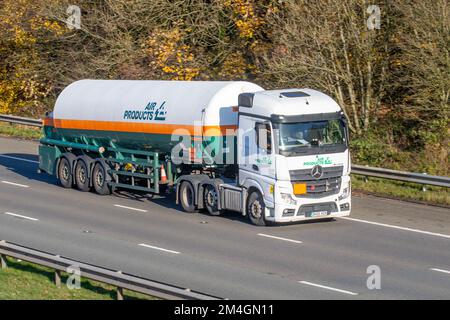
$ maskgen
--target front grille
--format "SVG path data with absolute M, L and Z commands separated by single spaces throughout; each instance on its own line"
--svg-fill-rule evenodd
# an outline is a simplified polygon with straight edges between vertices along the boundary
M 297 216 L 304 216 L 308 217 L 311 216 L 311 213 L 316 212 L 322 212 L 326 211 L 327 213 L 328 214 L 339 211 L 337 209 L 336 203 L 332 202 L 328 202 L 326 203 L 310 204 L 306 205 L 302 205 L 299 209 L 297 213 Z
M 290 170 L 290 176 L 292 183 L 306 183 L 307 187 L 307 194 L 298 195 L 296 196 L 310 198 L 315 198 L 327 196 L 339 193 L 341 185 L 343 170 L 343 166 L 336 166 L 334 167 L 323 167 L 323 173 L 322 178 L 318 179 L 312 177 L 311 173 L 311 169 Z

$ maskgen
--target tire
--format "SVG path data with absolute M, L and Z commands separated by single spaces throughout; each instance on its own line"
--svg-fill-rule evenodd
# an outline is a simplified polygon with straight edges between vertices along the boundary
M 247 201 L 247 215 L 249 218 L 250 222 L 254 225 L 260 226 L 264 226 L 266 225 L 265 216 L 264 217 L 265 211 L 265 206 L 264 202 L 260 193 L 256 191 L 254 191 L 248 196 Z
M 74 177 L 75 183 L 78 189 L 83 192 L 86 192 L 90 190 L 89 181 L 89 171 L 88 167 L 85 162 L 86 161 L 80 160 L 78 160 L 75 167 L 75 173 Z
M 215 187 L 214 186 L 209 184 L 205 186 L 204 191 L 204 206 L 207 210 L 209 214 L 213 216 L 217 216 L 221 214 L 221 213 L 218 208 L 218 195 Z
M 60 183 L 64 188 L 71 188 L 73 184 L 73 179 L 70 162 L 69 162 L 67 158 L 64 157 L 60 160 L 59 164 L 58 169 L 58 175 Z
M 183 210 L 189 213 L 193 213 L 197 211 L 195 205 L 195 194 L 194 189 L 191 183 L 187 181 L 183 181 L 181 184 L 179 194 L 181 206 L 182 206 Z
M 95 192 L 100 195 L 108 195 L 112 192 L 107 182 L 107 173 L 105 168 L 103 164 L 99 162 L 97 162 L 94 167 L 92 177 L 92 182 Z

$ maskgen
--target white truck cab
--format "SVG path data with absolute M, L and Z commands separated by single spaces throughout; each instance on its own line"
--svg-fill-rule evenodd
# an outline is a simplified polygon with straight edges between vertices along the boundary
M 350 168 L 350 157 L 348 147 L 348 132 L 347 125 L 342 109 L 334 100 L 325 94 L 311 89 L 290 89 L 288 90 L 272 90 L 241 94 L 239 98 L 238 143 L 238 177 L 237 185 L 245 190 L 244 204 L 241 212 L 249 215 L 251 221 L 256 224 L 264 224 L 268 221 L 275 222 L 290 222 L 311 219 L 319 219 L 346 216 L 350 214 L 351 203 Z

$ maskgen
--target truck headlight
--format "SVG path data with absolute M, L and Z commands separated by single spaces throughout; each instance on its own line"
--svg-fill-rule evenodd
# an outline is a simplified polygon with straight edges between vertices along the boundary
M 284 202 L 291 205 L 296 205 L 297 203 L 298 202 L 294 199 L 293 199 L 291 195 L 287 193 L 280 193 L 281 198 L 283 201 Z
M 346 188 L 344 188 L 342 193 L 338 198 L 340 201 L 345 199 L 349 197 L 350 195 L 350 186 Z

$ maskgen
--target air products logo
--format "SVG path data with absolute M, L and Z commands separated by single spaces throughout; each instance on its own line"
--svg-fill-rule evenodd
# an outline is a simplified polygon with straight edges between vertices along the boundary
M 139 110 L 127 110 L 124 112 L 123 119 L 128 120 L 147 120 L 164 121 L 166 118 L 166 114 L 165 105 L 166 101 L 164 101 L 158 106 L 158 102 L 149 102 L 146 106 L 143 111 Z
M 328 157 L 325 158 L 323 157 L 316 156 L 316 160 L 314 161 L 310 161 L 302 163 L 304 164 L 302 165 L 307 166 L 314 165 L 312 166 L 319 165 L 325 165 L 332 164 L 332 160 Z

